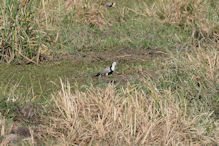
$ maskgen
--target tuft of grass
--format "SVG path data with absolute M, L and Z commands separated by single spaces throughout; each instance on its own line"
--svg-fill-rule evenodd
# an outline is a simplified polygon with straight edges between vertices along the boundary
M 216 124 L 211 117 L 212 112 L 189 114 L 188 104 L 186 100 L 179 100 L 177 94 L 173 94 L 171 90 L 159 91 L 156 86 L 150 80 L 144 80 L 144 83 L 148 85 L 149 93 L 147 94 L 142 90 L 136 89 L 135 86 L 129 85 L 118 92 L 113 85 L 109 84 L 107 88 L 103 89 L 93 87 L 89 88 L 82 92 L 76 90 L 75 93 L 71 93 L 71 88 L 68 82 L 65 85 L 61 80 L 62 89 L 58 93 L 53 95 L 54 108 L 49 118 L 49 123 L 39 128 L 40 130 L 38 134 L 42 135 L 48 135 L 60 144 L 107 144 L 119 145 L 123 144 L 134 145 L 156 144 L 161 145 L 173 145 L 177 144 L 188 145 L 194 144 L 198 145 L 205 144 L 216 144 L 217 142 L 218 136 L 214 134 L 215 131 L 212 125 Z M 209 131 L 202 130 L 202 127 L 208 127 Z M 42 138 L 44 142 L 48 142 L 46 138 Z
M 47 55 L 49 42 L 51 42 L 51 39 L 48 33 L 36 15 L 37 11 L 32 5 L 37 5 L 35 2 L 26 0 L 22 1 L 13 0 L 11 1 L 4 0 L 0 2 L 0 13 L 1 17 L 0 22 L 0 40 L 1 38 L 0 45 L 0 60 L 8 63 L 13 62 L 23 63 L 21 62 L 30 63 L 38 63 L 43 55 Z

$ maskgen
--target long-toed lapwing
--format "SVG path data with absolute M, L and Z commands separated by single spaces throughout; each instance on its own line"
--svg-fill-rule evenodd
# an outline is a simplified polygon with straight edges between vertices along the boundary
M 111 66 L 104 69 L 97 74 L 96 73 L 96 77 L 107 76 L 113 73 L 115 69 L 116 63 L 117 62 L 113 62 Z

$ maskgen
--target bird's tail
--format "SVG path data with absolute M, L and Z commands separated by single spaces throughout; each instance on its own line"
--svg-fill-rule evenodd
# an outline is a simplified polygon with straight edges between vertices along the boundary
M 101 76 L 101 74 L 99 73 L 94 76 L 97 77 Z

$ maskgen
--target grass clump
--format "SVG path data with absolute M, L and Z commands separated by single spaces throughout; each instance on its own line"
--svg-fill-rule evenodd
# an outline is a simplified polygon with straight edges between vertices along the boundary
M 37 14 L 37 10 L 33 5 L 37 6 L 37 2 L 25 0 L 21 1 L 14 0 L 10 1 L 4 0 L 0 2 L 0 13 L 1 17 L 0 22 L 1 27 L 0 40 L 1 38 L 0 45 L 0 60 L 4 61 L 8 63 L 13 61 L 17 62 L 34 63 L 38 63 L 41 58 L 43 54 L 45 54 L 48 49 L 47 47 L 50 41 L 51 41 L 47 32 L 45 28 L 40 21 L 36 15 Z
M 71 144 L 108 144 L 119 145 L 124 144 L 132 145 L 141 144 L 139 145 L 152 144 L 164 145 L 173 144 L 183 144 L 181 145 L 195 144 L 199 145 L 204 144 L 216 144 L 218 138 L 212 126 L 216 124 L 211 117 L 211 112 L 190 114 L 187 101 L 185 100 L 180 101 L 176 94 L 173 93 L 169 90 L 165 90 L 165 92 L 161 92 L 152 85 L 151 81 L 144 80 L 145 84 L 150 85 L 150 93 L 146 94 L 142 89 L 142 91 L 130 85 L 118 92 L 113 85 L 109 84 L 106 89 L 101 89 L 92 87 L 85 90 L 84 92 L 76 91 L 73 94 L 68 83 L 66 85 L 61 82 L 62 86 L 62 90 L 53 96 L 53 102 L 56 104 L 50 117 L 48 125 L 42 125 L 40 132 L 42 135 L 48 135 L 55 139 L 58 143 Z M 201 129 L 206 126 L 208 126 L 210 132 L 208 135 L 208 131 Z M 43 141 L 47 141 L 43 137 Z

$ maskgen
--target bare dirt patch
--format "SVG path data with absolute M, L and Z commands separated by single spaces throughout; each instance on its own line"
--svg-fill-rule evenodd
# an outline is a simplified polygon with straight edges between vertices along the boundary
M 160 49 L 158 49 L 149 47 L 147 48 L 136 49 L 128 48 L 118 49 L 116 48 L 108 50 L 102 51 L 96 51 L 80 52 L 72 54 L 64 54 L 60 56 L 58 56 L 53 59 L 54 61 L 67 60 L 71 60 L 76 62 L 80 61 L 81 62 L 91 63 L 98 62 L 108 62 L 115 61 L 123 63 L 132 63 L 136 62 L 141 63 L 152 59 L 158 57 L 162 57 L 166 56 L 166 53 Z

